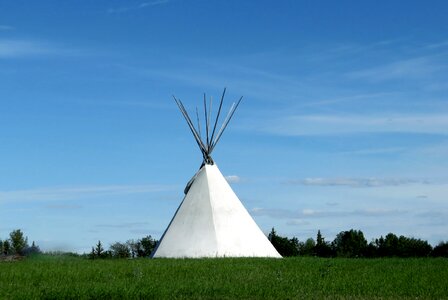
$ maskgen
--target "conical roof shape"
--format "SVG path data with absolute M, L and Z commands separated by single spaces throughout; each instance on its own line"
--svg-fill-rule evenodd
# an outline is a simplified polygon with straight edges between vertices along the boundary
M 187 193 L 166 230 L 153 254 L 153 257 L 189 258 L 212 257 L 270 257 L 281 258 L 280 254 L 275 249 L 244 207 L 216 165 L 204 164 L 198 172 Z

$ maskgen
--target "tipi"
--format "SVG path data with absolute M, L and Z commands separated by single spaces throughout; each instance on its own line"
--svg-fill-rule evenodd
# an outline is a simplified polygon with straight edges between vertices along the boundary
M 201 139 L 201 130 L 197 108 L 196 113 L 198 124 L 196 129 L 182 102 L 174 97 L 174 99 L 187 122 L 203 155 L 203 162 L 199 170 L 188 183 L 185 189 L 185 196 L 151 256 L 154 257 L 191 258 L 208 257 L 281 257 L 257 225 L 240 201 L 212 159 L 211 154 L 241 101 L 242 97 L 231 108 L 220 129 L 216 131 L 226 90 L 224 89 L 214 123 L 211 129 L 211 100 L 207 111 L 207 104 L 204 94 L 205 128 L 205 139 Z

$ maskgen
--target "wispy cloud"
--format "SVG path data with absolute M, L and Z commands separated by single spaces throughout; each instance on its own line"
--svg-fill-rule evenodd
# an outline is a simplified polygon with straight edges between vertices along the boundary
M 111 230 L 109 229 L 118 230 L 123 229 L 133 234 L 152 235 L 160 235 L 164 232 L 156 229 L 150 228 L 149 227 L 150 223 L 148 222 L 123 222 L 119 223 L 108 223 L 98 224 L 94 226 L 99 230 L 92 230 L 92 232 L 98 232 L 104 230 Z
M 287 223 L 286 224 L 291 226 L 304 225 L 309 225 L 310 223 L 309 221 L 301 219 L 292 219 L 294 220 L 287 221 Z
M 448 154 L 448 143 L 444 142 L 443 143 L 435 144 L 422 147 L 418 150 L 419 154 L 421 154 L 433 157 L 437 156 L 438 157 L 446 157 Z
M 139 4 L 131 6 L 120 7 L 114 8 L 110 8 L 106 11 L 109 13 L 124 13 L 130 11 L 137 10 L 150 7 L 168 3 L 170 1 L 168 0 L 155 0 L 153 1 L 149 1 L 143 2 Z
M 406 179 L 398 178 L 390 178 L 386 179 L 376 178 L 304 178 L 306 179 L 290 180 L 285 183 L 292 184 L 302 185 L 309 186 L 338 186 L 361 187 L 374 187 L 393 186 L 397 186 L 413 184 L 427 184 L 431 183 L 427 180 Z
M 23 201 L 37 201 L 83 199 L 93 197 L 120 195 L 143 193 L 151 193 L 172 190 L 173 186 L 157 185 L 109 185 L 107 186 L 95 186 L 73 187 L 65 187 L 43 188 L 27 190 L 5 191 L 0 191 L 0 202 Z
M 405 210 L 391 209 L 384 209 L 374 208 L 351 210 L 346 210 L 328 211 L 309 209 L 304 209 L 300 211 L 293 211 L 285 209 L 271 208 L 255 208 L 251 210 L 251 214 L 257 216 L 268 216 L 275 219 L 284 219 L 299 220 L 315 218 L 330 218 L 334 217 L 338 218 L 342 217 L 353 216 L 373 217 L 389 215 L 407 214 L 409 212 Z
M 403 147 L 386 147 L 384 148 L 377 148 L 363 149 L 348 151 L 340 152 L 340 154 L 353 155 L 368 155 L 389 154 L 404 153 L 407 149 Z
M 348 77 L 354 79 L 362 79 L 376 82 L 394 79 L 406 79 L 404 78 L 416 79 L 423 78 L 440 70 L 446 68 L 446 64 L 440 63 L 440 56 L 426 56 L 424 57 L 419 57 L 402 60 L 381 66 L 352 72 L 348 73 Z
M 435 49 L 448 47 L 448 41 L 440 41 L 442 42 L 438 42 L 427 45 L 426 48 L 431 49 Z
M 66 56 L 79 55 L 85 52 L 80 50 L 75 49 L 71 49 L 46 42 L 33 40 L 7 39 L 0 39 L 0 58 L 6 58 L 27 57 L 49 55 L 61 55 Z
M 6 25 L 0 25 L 0 31 L 6 31 L 13 30 L 14 28 L 14 27 Z
M 153 6 L 167 3 L 170 1 L 168 0 L 156 0 L 154 1 L 150 1 L 139 4 L 141 5 L 138 5 L 142 8 L 149 6 Z
M 160 68 L 150 67 L 117 65 L 124 70 L 141 76 L 179 82 L 180 83 L 203 88 L 213 88 L 221 91 L 224 86 L 231 87 L 231 92 L 240 95 L 254 99 L 277 103 L 286 96 L 296 98 L 304 84 L 299 79 L 294 76 L 279 75 L 274 72 L 268 72 L 258 68 L 246 67 L 243 63 L 237 64 L 230 61 L 226 62 L 210 60 L 199 58 L 187 58 L 177 57 L 177 67 Z
M 235 175 L 227 175 L 229 176 L 225 176 L 225 180 L 226 179 L 228 183 L 239 183 L 241 182 L 241 178 L 239 176 Z
M 428 113 L 426 114 L 402 114 L 380 115 L 296 115 L 273 118 L 265 122 L 265 124 L 256 124 L 251 127 L 255 130 L 277 135 L 292 136 L 321 135 L 347 134 L 366 133 L 407 133 L 448 134 L 448 114 Z
M 49 204 L 44 207 L 48 209 L 59 210 L 74 210 L 81 209 L 82 207 L 81 205 L 67 204 Z
M 10 57 L 25 56 L 44 54 L 50 53 L 51 49 L 45 45 L 33 41 L 21 40 L 0 40 L 0 58 Z
M 375 100 L 383 98 L 387 98 L 389 97 L 398 95 L 400 93 L 394 92 L 381 92 L 377 93 L 372 93 L 358 94 L 339 97 L 333 97 L 321 100 L 317 100 L 300 105 L 300 107 L 308 107 L 325 106 L 347 102 L 351 102 L 358 101 L 362 102 Z
M 133 228 L 137 227 L 146 226 L 150 223 L 147 222 L 125 222 L 127 223 L 122 223 L 104 224 L 100 224 L 96 225 L 96 227 L 111 228 Z
M 447 224 L 448 226 L 448 210 L 444 209 L 440 209 L 436 211 L 428 211 L 430 210 L 420 212 L 415 215 L 416 218 L 420 219 L 419 225 L 424 226 L 442 226 L 446 227 Z

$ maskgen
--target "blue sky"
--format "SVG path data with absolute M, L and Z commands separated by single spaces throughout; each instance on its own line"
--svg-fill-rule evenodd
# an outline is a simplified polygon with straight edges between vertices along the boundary
M 178 96 L 192 112 L 200 103 L 204 92 L 217 99 L 225 86 L 228 90 L 226 107 L 243 95 L 244 100 L 214 153 L 214 159 L 262 230 L 267 232 L 274 226 L 281 235 L 296 236 L 301 240 L 315 236 L 318 228 L 330 242 L 338 232 L 352 228 L 363 230 L 368 240 L 391 232 L 425 239 L 434 244 L 448 239 L 448 26 L 446 1 L 190 1 L 184 0 L 116 1 L 0 1 L 0 237 L 5 239 L 11 230 L 20 228 L 44 250 L 88 251 L 99 239 L 105 244 L 151 235 L 160 237 L 182 199 L 184 186 L 200 165 L 201 155 L 171 96 Z

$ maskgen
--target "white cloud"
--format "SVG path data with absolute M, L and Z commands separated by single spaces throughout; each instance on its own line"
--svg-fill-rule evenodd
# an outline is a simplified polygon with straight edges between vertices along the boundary
M 81 209 L 82 207 L 81 205 L 65 204 L 49 204 L 44 206 L 48 209 L 63 210 L 74 210 Z
M 300 225 L 300 226 L 305 225 L 309 225 L 310 223 L 311 222 L 301 219 L 293 219 L 289 221 L 288 220 L 286 224 L 291 226 L 295 226 Z
M 448 41 L 440 41 L 442 42 L 438 42 L 427 45 L 426 48 L 431 49 L 443 48 L 448 47 Z
M 26 56 L 40 54 L 45 54 L 49 52 L 48 48 L 42 44 L 31 41 L 21 40 L 0 40 L 0 58 L 5 57 L 9 57 Z
M 153 0 L 155 1 L 151 1 L 143 2 L 137 5 L 121 7 L 114 8 L 110 8 L 106 11 L 109 13 L 124 13 L 130 11 L 141 9 L 153 6 L 155 6 L 168 3 L 170 1 L 168 0 Z
M 436 73 L 437 72 L 446 68 L 446 63 L 443 63 L 445 55 L 446 54 L 442 53 L 437 55 L 423 56 L 400 60 L 395 62 L 376 67 L 352 72 L 348 73 L 348 77 L 352 79 L 361 79 L 373 82 L 382 82 L 380 81 L 399 79 L 397 80 L 410 79 L 424 79 Z
M 140 4 L 139 7 L 144 8 L 142 7 L 153 6 L 167 3 L 170 1 L 166 0 L 154 0 L 156 1 L 151 1 L 145 2 Z
M 251 210 L 251 214 L 258 216 L 268 216 L 275 219 L 284 219 L 299 220 L 315 218 L 342 218 L 350 216 L 374 217 L 381 216 L 397 215 L 408 214 L 409 212 L 405 210 L 394 209 L 372 208 L 349 210 L 321 210 L 305 209 L 297 211 L 293 211 L 285 209 L 273 208 L 255 208 Z
M 97 227 L 116 228 L 132 228 L 146 226 L 150 223 L 146 222 L 125 222 L 127 223 L 123 223 L 105 224 L 99 224 L 95 226 Z
M 302 214 L 306 216 L 309 215 L 314 215 L 316 212 L 314 210 L 310 209 L 304 209 L 302 212 Z
M 121 195 L 141 193 L 151 193 L 165 191 L 173 189 L 171 186 L 157 185 L 109 185 L 105 186 L 94 186 L 72 187 L 41 188 L 28 190 L 4 191 L 0 191 L 0 202 L 25 201 L 36 201 L 59 200 L 82 199 L 101 196 Z
M 348 151 L 340 152 L 340 154 L 353 155 L 370 155 L 385 154 L 389 154 L 402 153 L 409 149 L 402 147 L 385 147 L 383 148 L 373 148 L 363 149 Z
M 372 187 L 393 186 L 397 186 L 413 184 L 427 184 L 431 183 L 427 180 L 408 179 L 400 178 L 388 178 L 384 179 L 380 178 L 304 178 L 306 179 L 291 180 L 286 183 L 293 184 L 309 186 L 338 186 L 361 187 Z
M 0 39 L 0 59 L 3 58 L 28 57 L 32 56 L 53 55 L 78 55 L 84 52 L 79 50 L 73 49 L 69 49 L 49 43 L 41 41 L 31 40 L 9 39 Z
M 227 175 L 229 176 L 225 176 L 225 180 L 226 179 L 228 183 L 239 183 L 241 182 L 241 178 L 239 176 L 235 175 Z
M 6 31 L 13 30 L 14 28 L 14 27 L 6 25 L 0 25 L 0 31 Z
M 427 113 L 425 114 L 401 114 L 379 115 L 294 115 L 279 117 L 267 121 L 263 124 L 251 127 L 255 130 L 261 131 L 272 134 L 288 136 L 325 135 L 345 134 L 368 133 L 415 133 L 438 134 L 448 134 L 448 114 Z

